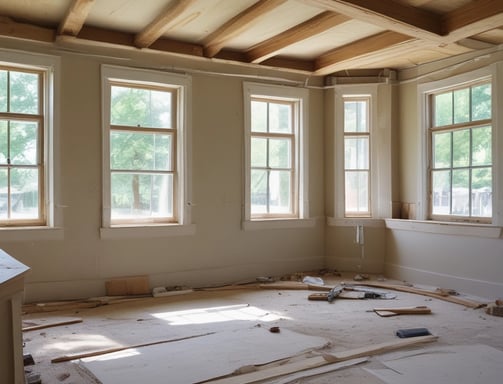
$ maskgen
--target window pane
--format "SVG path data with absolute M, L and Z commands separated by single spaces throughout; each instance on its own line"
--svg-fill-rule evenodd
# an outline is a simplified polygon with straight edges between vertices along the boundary
M 11 170 L 11 218 L 20 219 L 35 219 L 39 217 L 38 205 L 39 178 L 38 169 L 15 168 Z
M 270 213 L 291 213 L 291 192 L 290 171 L 271 171 L 269 177 L 269 184 L 270 188 L 269 195 L 269 201 Z
M 267 102 L 253 100 L 251 103 L 251 128 L 252 132 L 267 132 Z
M 346 213 L 364 213 L 369 212 L 369 172 L 365 171 L 347 171 L 345 174 L 345 209 Z
M 469 205 L 469 189 L 470 185 L 469 180 L 469 169 L 464 169 L 460 170 L 452 170 L 452 215 L 460 215 L 467 216 L 470 214 Z
M 268 179 L 268 172 L 264 170 L 251 170 L 251 214 L 267 213 L 268 207 L 268 195 L 267 191 Z
M 439 94 L 434 96 L 434 105 L 435 117 L 434 126 L 438 126 L 449 125 L 453 123 L 452 112 L 453 105 L 452 98 L 452 92 L 446 92 L 448 93 Z
M 288 139 L 269 139 L 269 167 L 278 168 L 291 168 L 291 141 Z
M 269 139 L 264 138 L 260 138 L 253 137 L 251 140 L 251 167 L 267 167 L 267 140 Z
M 451 132 L 443 132 L 439 133 L 432 133 L 433 157 L 433 167 L 436 169 L 450 167 L 451 165 Z
M 10 93 L 9 97 L 10 103 L 10 112 L 16 113 L 37 114 L 39 113 L 38 102 L 39 104 L 39 81 L 38 83 L 39 76 L 36 74 L 10 71 Z
M 117 131 L 112 131 L 110 140 L 111 154 L 111 169 L 144 170 L 172 170 L 172 139 L 171 135 Z
M 453 95 L 454 99 L 454 124 L 460 123 L 467 122 L 470 120 L 470 109 L 469 88 L 465 88 L 463 89 L 454 91 Z
M 111 173 L 111 191 L 112 219 L 124 219 L 131 218 L 136 219 L 173 217 L 173 174 L 156 175 Z
M 7 164 L 8 154 L 8 122 L 4 120 L 0 120 L 0 164 Z
M 3 70 L 0 70 L 0 112 L 7 112 L 7 107 L 8 103 L 7 96 L 8 95 L 7 88 L 7 71 Z
M 492 217 L 492 177 L 491 168 L 483 168 L 479 169 L 474 169 L 472 172 L 472 215 L 480 217 Z
M 466 167 L 470 165 L 470 130 L 466 129 L 463 130 L 455 131 L 452 136 L 453 142 L 453 167 Z
M 8 218 L 8 182 L 7 169 L 0 169 L 0 219 L 4 219 Z
M 450 171 L 446 170 L 444 171 L 433 171 L 432 174 L 432 213 L 442 215 L 450 215 L 450 202 L 451 192 L 450 175 Z
M 172 128 L 172 93 L 167 91 L 163 91 L 148 89 L 133 88 L 120 86 L 111 86 L 111 124 L 116 125 L 159 128 Z
M 480 85 L 471 88 L 472 92 L 472 119 L 473 121 L 491 118 L 491 84 L 486 84 Z
M 476 166 L 483 165 L 492 165 L 492 141 L 491 137 L 492 131 L 490 125 L 485 127 L 475 128 L 472 131 L 472 165 Z
M 344 132 L 368 132 L 367 107 L 367 101 L 363 100 L 358 101 L 344 101 Z
M 282 133 L 292 133 L 292 124 L 291 126 L 292 118 L 291 111 L 292 109 L 290 104 L 269 103 L 269 132 Z
M 345 153 L 345 169 L 369 169 L 369 137 L 345 137 L 345 147 L 344 145 Z
M 30 122 L 20 122 L 10 121 L 10 152 L 11 164 L 18 165 L 37 165 L 37 148 L 38 124 Z

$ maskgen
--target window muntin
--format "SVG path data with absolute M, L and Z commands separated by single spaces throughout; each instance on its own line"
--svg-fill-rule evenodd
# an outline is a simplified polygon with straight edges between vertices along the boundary
M 490 222 L 493 214 L 492 209 L 492 114 L 491 81 L 484 81 L 430 95 L 432 111 L 431 127 L 429 128 L 431 155 L 430 186 L 430 217 L 434 219 L 453 220 L 459 219 Z
M 295 150 L 296 142 L 294 125 L 297 102 L 257 97 L 251 97 L 250 124 L 251 128 L 250 147 L 250 213 L 252 218 L 269 217 L 293 217 L 297 215 L 296 197 L 297 193 L 294 182 L 296 178 L 295 169 Z
M 176 118 L 177 88 L 166 87 L 124 82 L 111 82 L 110 87 L 109 155 L 110 159 L 110 224 L 156 223 L 166 223 L 177 222 L 177 191 L 176 187 L 178 175 L 177 170 L 177 133 Z
M 343 97 L 344 150 L 344 171 L 345 217 L 370 217 L 371 208 L 370 203 L 370 119 L 370 97 Z
M 0 66 L 0 225 L 7 226 L 46 225 L 45 202 L 48 197 L 44 188 L 45 173 L 44 134 L 44 103 L 45 71 Z

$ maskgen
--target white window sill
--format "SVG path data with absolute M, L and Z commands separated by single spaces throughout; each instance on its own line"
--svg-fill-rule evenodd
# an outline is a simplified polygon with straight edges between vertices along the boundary
M 461 223 L 442 222 L 434 221 L 404 220 L 398 219 L 385 219 L 387 229 L 403 230 L 446 235 L 451 235 L 468 236 L 488 238 L 500 238 L 502 233 L 502 227 L 485 224 Z
M 354 227 L 358 225 L 362 225 L 366 227 L 374 227 L 378 228 L 380 227 L 385 228 L 385 223 L 384 219 L 366 218 L 341 218 L 327 217 L 327 226 L 344 227 Z
M 242 229 L 246 231 L 253 230 L 285 229 L 296 228 L 311 228 L 316 226 L 318 219 L 314 218 L 307 219 L 274 219 L 252 220 L 242 221 Z
M 187 236 L 194 235 L 196 231 L 196 224 L 186 225 L 173 224 L 169 225 L 164 224 L 162 225 L 136 226 L 118 226 L 106 228 L 100 228 L 100 239 L 114 239 L 137 238 L 167 237 L 168 236 Z
M 4 242 L 13 241 L 35 241 L 58 240 L 64 240 L 64 229 L 57 227 L 35 226 L 33 227 L 4 227 L 0 228 L 0 241 Z

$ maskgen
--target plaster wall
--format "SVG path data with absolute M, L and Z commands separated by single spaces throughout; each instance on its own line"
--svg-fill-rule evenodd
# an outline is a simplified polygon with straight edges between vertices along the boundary
M 241 226 L 243 197 L 243 156 L 244 124 L 242 83 L 251 79 L 268 83 L 273 76 L 285 79 L 284 83 L 291 85 L 290 80 L 305 81 L 300 75 L 263 71 L 265 80 L 260 79 L 260 73 L 219 63 L 190 62 L 176 57 L 107 51 L 90 54 L 78 54 L 43 46 L 20 43 L 4 42 L 2 47 L 35 51 L 60 57 L 60 98 L 59 177 L 64 234 L 61 239 L 47 240 L 2 236 L 0 247 L 31 268 L 26 280 L 25 301 L 52 300 L 105 295 L 105 281 L 111 277 L 149 275 L 151 287 L 179 285 L 196 286 L 236 282 L 242 280 L 324 267 L 324 219 L 317 219 L 313 227 L 266 230 L 243 230 Z M 183 236 L 106 239 L 100 237 L 102 191 L 102 147 L 100 67 L 103 63 L 151 68 L 169 68 L 185 66 L 192 77 L 192 217 L 196 234 Z M 315 218 L 323 217 L 323 122 L 323 90 L 311 89 L 309 107 L 309 171 L 310 215 Z M 216 71 L 231 72 L 232 76 L 217 75 Z M 119 54 L 125 57 L 116 60 Z

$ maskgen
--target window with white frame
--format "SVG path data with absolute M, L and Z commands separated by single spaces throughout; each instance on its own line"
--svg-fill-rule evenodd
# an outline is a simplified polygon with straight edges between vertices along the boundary
M 344 105 L 344 145 L 345 213 L 345 217 L 353 217 L 358 216 L 369 217 L 371 212 L 370 201 L 371 184 L 370 175 L 370 120 L 370 96 L 345 96 L 343 101 Z
M 493 129 L 492 114 L 492 90 L 491 77 L 434 92 L 428 94 L 428 104 L 430 108 L 428 134 L 429 150 L 429 177 L 430 195 L 429 214 L 431 219 L 442 220 L 458 220 L 490 222 L 493 215 L 492 207 L 493 195 L 493 178 L 492 133 Z
M 246 162 L 246 220 L 258 220 L 303 218 L 307 217 L 307 210 L 303 203 L 306 193 L 304 164 L 306 153 L 305 144 L 307 127 L 305 122 L 307 103 L 307 90 L 289 87 L 244 83 L 245 92 Z
M 335 135 L 334 160 L 334 192 L 335 198 L 334 211 L 334 219 L 340 220 L 382 219 L 391 217 L 391 137 L 392 85 L 387 83 L 378 83 L 374 84 L 343 84 L 334 86 L 334 113 Z
M 186 154 L 187 150 L 185 100 L 188 84 L 187 77 L 147 71 L 104 66 L 102 70 L 103 76 L 104 118 L 104 213 L 103 221 L 105 226 L 164 224 L 187 224 L 187 213 L 185 209 L 187 202 Z
M 6 53 L 6 58 L 14 58 L 16 62 L 0 62 L 0 227 L 54 226 L 54 176 L 52 160 L 55 155 L 52 150 L 54 133 L 53 87 L 55 61 L 47 57 L 43 58 L 29 55 Z M 41 62 L 40 67 L 33 64 Z

